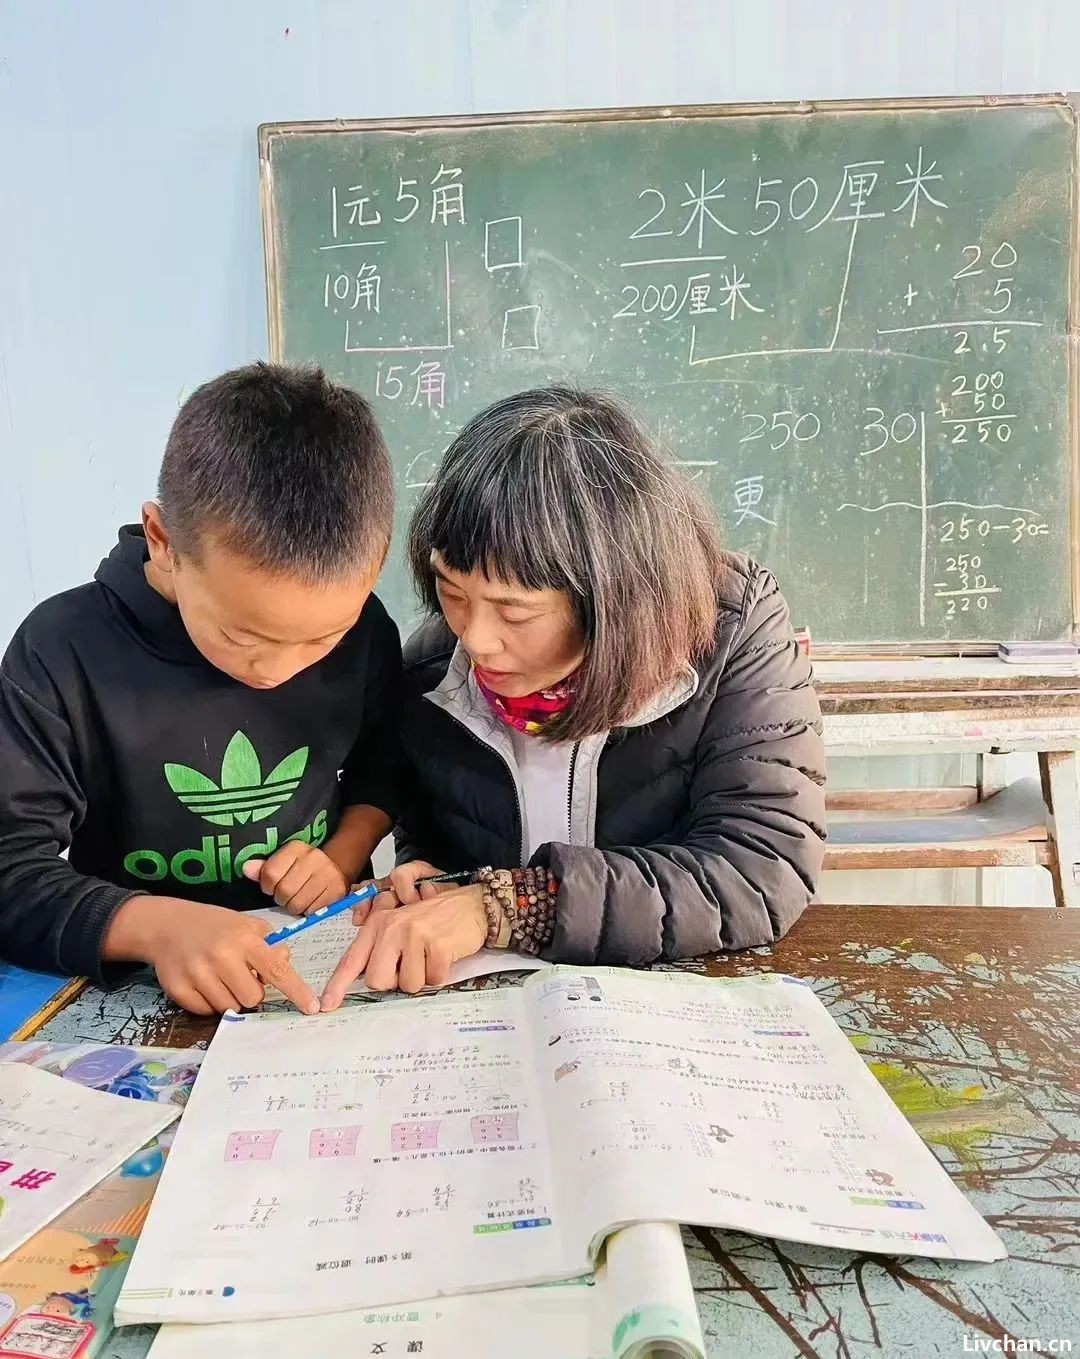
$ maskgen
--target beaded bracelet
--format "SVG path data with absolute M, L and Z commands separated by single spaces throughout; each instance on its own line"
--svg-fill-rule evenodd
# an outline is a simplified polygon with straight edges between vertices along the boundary
M 483 901 L 488 928 L 485 942 L 487 947 L 508 948 L 533 956 L 538 955 L 551 941 L 554 936 L 558 882 L 546 869 L 529 867 L 510 870 L 480 869 L 474 876 L 474 882 L 484 888 Z

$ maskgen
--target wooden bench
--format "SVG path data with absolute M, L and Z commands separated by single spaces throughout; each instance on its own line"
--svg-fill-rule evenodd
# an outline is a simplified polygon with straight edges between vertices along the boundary
M 1051 875 L 1056 906 L 1080 904 L 1080 665 L 1013 667 L 996 659 L 942 659 L 825 661 L 815 663 L 815 679 L 822 706 L 828 755 L 869 757 L 895 754 L 968 753 L 978 756 L 978 782 L 963 787 L 830 790 L 828 794 L 829 834 L 827 869 L 1045 867 Z M 1004 757 L 1018 753 L 1036 754 L 1040 776 L 1004 783 Z

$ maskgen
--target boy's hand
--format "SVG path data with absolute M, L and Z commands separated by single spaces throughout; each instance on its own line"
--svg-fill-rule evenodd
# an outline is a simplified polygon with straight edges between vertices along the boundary
M 221 1013 L 228 1009 L 254 1008 L 264 1000 L 264 984 L 274 986 L 305 1014 L 317 1014 L 320 1005 L 311 987 L 291 968 L 287 945 L 268 946 L 263 939 L 273 928 L 270 923 L 240 912 L 201 903 L 161 897 L 136 896 L 123 904 L 112 921 L 103 952 L 105 959 L 143 961 L 152 965 L 165 992 L 179 1005 L 195 1014 Z
M 320 849 L 298 840 L 287 843 L 268 859 L 253 859 L 244 864 L 243 873 L 249 879 L 257 882 L 264 893 L 273 897 L 276 904 L 294 915 L 300 916 L 339 900 L 349 892 L 345 877 L 336 863 Z

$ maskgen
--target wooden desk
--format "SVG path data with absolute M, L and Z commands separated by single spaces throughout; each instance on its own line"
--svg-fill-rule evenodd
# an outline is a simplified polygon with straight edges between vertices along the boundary
M 1033 909 L 816 907 L 778 947 L 687 965 L 717 977 L 779 970 L 806 978 L 966 1193 L 1002 1236 L 1012 1258 L 993 1266 L 889 1259 L 766 1241 L 735 1234 L 691 1229 L 685 1235 L 711 1356 L 752 1353 L 762 1359 L 808 1356 L 848 1359 L 962 1354 L 964 1337 L 1071 1339 L 1080 1343 L 1080 913 Z M 89 989 L 39 1032 L 56 1041 L 110 1041 L 178 1046 L 207 1042 L 215 1022 L 179 1014 L 154 987 L 138 981 L 110 995 Z M 137 1359 L 146 1352 L 148 1330 L 119 1332 L 104 1353 L 112 1359 Z
M 856 869 L 900 867 L 1048 867 L 1057 906 L 1080 906 L 1080 665 L 1014 666 L 995 659 L 930 659 L 815 662 L 815 682 L 823 710 L 825 743 L 829 756 L 970 753 L 981 757 L 977 787 L 942 791 L 954 795 L 953 803 L 933 795 L 940 790 L 872 790 L 840 800 L 846 810 L 891 808 L 908 812 L 960 809 L 1002 788 L 1000 757 L 1017 752 L 1038 755 L 1045 829 L 1027 838 L 1012 835 L 933 842 L 933 825 L 928 821 L 926 845 L 883 843 L 869 845 L 835 844 L 828 849 L 826 867 Z

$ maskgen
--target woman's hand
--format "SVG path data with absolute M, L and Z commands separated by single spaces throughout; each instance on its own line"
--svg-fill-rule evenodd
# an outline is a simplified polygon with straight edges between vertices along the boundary
M 481 950 L 487 937 L 487 922 L 481 886 L 466 886 L 392 910 L 372 910 L 328 982 L 321 1002 L 324 1011 L 339 1008 L 349 984 L 362 975 L 371 991 L 388 991 L 396 988 L 414 995 L 426 986 L 444 986 L 452 964 Z
M 422 900 L 428 900 L 443 892 L 454 889 L 454 884 L 444 884 L 424 883 L 423 879 L 442 876 L 442 870 L 425 861 L 416 860 L 393 869 L 388 876 L 377 881 L 381 892 L 373 901 L 354 908 L 353 923 L 358 927 L 364 923 L 370 913 L 395 908 L 400 905 L 410 905 Z

